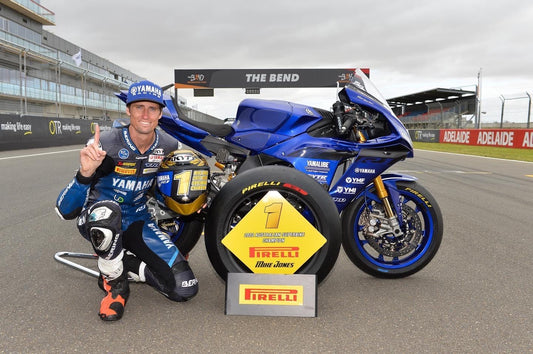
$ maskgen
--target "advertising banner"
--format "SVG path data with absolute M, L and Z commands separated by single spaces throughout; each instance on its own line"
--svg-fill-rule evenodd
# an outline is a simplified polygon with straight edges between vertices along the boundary
M 479 130 L 457 129 L 446 129 L 440 131 L 440 142 L 444 143 L 463 144 L 467 145 L 486 146 L 533 149 L 533 129 L 487 129 Z
M 175 88 L 191 88 L 195 89 L 214 88 L 267 88 L 310 87 L 336 87 L 338 82 L 342 85 L 347 83 L 354 74 L 355 69 L 351 68 L 344 69 L 220 69 L 216 70 L 204 69 L 197 69 L 175 70 Z M 360 69 L 367 75 L 369 75 L 369 69 Z
M 430 142 L 437 143 L 439 142 L 440 134 L 440 130 L 436 129 L 431 130 L 429 129 L 426 129 L 422 130 L 409 130 L 410 138 L 411 136 L 412 141 L 423 142 Z
M 292 274 L 288 275 L 272 274 L 234 273 L 229 273 L 226 285 L 226 305 L 225 314 L 230 315 L 283 316 L 317 317 L 317 305 L 316 274 Z
M 101 131 L 110 130 L 112 125 L 112 121 L 99 121 L 63 118 L 56 118 L 32 116 L 4 115 L 0 115 L 0 151 L 33 148 L 68 145 L 83 144 L 94 134 L 96 124 L 100 125 Z

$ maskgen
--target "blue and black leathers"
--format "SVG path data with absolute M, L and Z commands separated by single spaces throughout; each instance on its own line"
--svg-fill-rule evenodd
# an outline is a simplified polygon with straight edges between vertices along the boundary
M 91 241 L 87 212 L 88 208 L 96 202 L 103 203 L 107 202 L 119 205 L 121 214 L 121 245 L 109 252 L 124 248 L 130 251 L 146 264 L 141 279 L 145 279 L 149 283 L 170 298 L 177 301 L 183 301 L 195 295 L 197 291 L 197 282 L 187 263 L 177 248 L 167 236 L 161 232 L 149 213 L 146 205 L 147 194 L 154 184 L 157 171 L 162 160 L 169 153 L 178 148 L 178 141 L 156 129 L 156 140 L 145 153 L 141 154 L 130 138 L 128 126 L 116 128 L 100 134 L 100 146 L 106 153 L 106 157 L 93 176 L 87 178 L 78 173 L 68 186 L 62 190 L 57 200 L 56 208 L 61 217 L 68 220 L 78 217 L 78 227 L 83 237 Z

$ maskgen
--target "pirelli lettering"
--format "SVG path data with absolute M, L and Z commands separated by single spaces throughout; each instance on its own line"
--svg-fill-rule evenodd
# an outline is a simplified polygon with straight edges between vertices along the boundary
M 137 169 L 133 168 L 126 168 L 118 166 L 115 166 L 115 172 L 122 175 L 135 175 L 137 171 Z
M 261 182 L 253 184 L 243 189 L 242 188 L 241 194 L 245 194 L 247 192 L 252 190 L 256 188 L 272 186 L 277 186 L 281 185 L 281 182 L 271 181 L 263 181 L 265 182 Z
M 405 190 L 412 193 L 422 200 L 429 208 L 432 208 L 432 206 L 430 202 L 428 201 L 426 197 L 419 192 L 409 187 Z
M 249 257 L 252 258 L 295 258 L 299 257 L 299 247 L 249 247 Z
M 240 292 L 239 301 L 240 304 L 272 305 L 278 305 L 301 306 L 303 305 L 303 286 L 297 285 L 269 285 L 247 284 L 240 284 L 239 294 Z

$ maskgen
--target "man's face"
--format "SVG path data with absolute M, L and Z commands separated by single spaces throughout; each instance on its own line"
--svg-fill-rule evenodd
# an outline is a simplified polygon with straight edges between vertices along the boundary
M 141 101 L 132 103 L 126 108 L 126 112 L 130 119 L 130 126 L 137 132 L 141 134 L 148 134 L 153 132 L 157 125 L 159 120 L 162 115 L 162 110 L 160 106 L 156 103 L 148 101 Z

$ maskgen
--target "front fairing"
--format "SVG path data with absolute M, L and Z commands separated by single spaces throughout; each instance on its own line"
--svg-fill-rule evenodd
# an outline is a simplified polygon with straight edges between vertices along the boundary
M 413 148 L 411 139 L 408 131 L 397 117 L 381 94 L 365 74 L 361 70 L 357 69 L 350 81 L 339 93 L 339 99 L 345 104 L 351 106 L 358 105 L 368 110 L 377 112 L 383 115 L 387 120 L 392 131 L 391 134 L 372 139 L 377 144 L 376 148 L 385 147 L 394 144 L 399 144 L 411 151 L 410 157 L 411 157 Z

